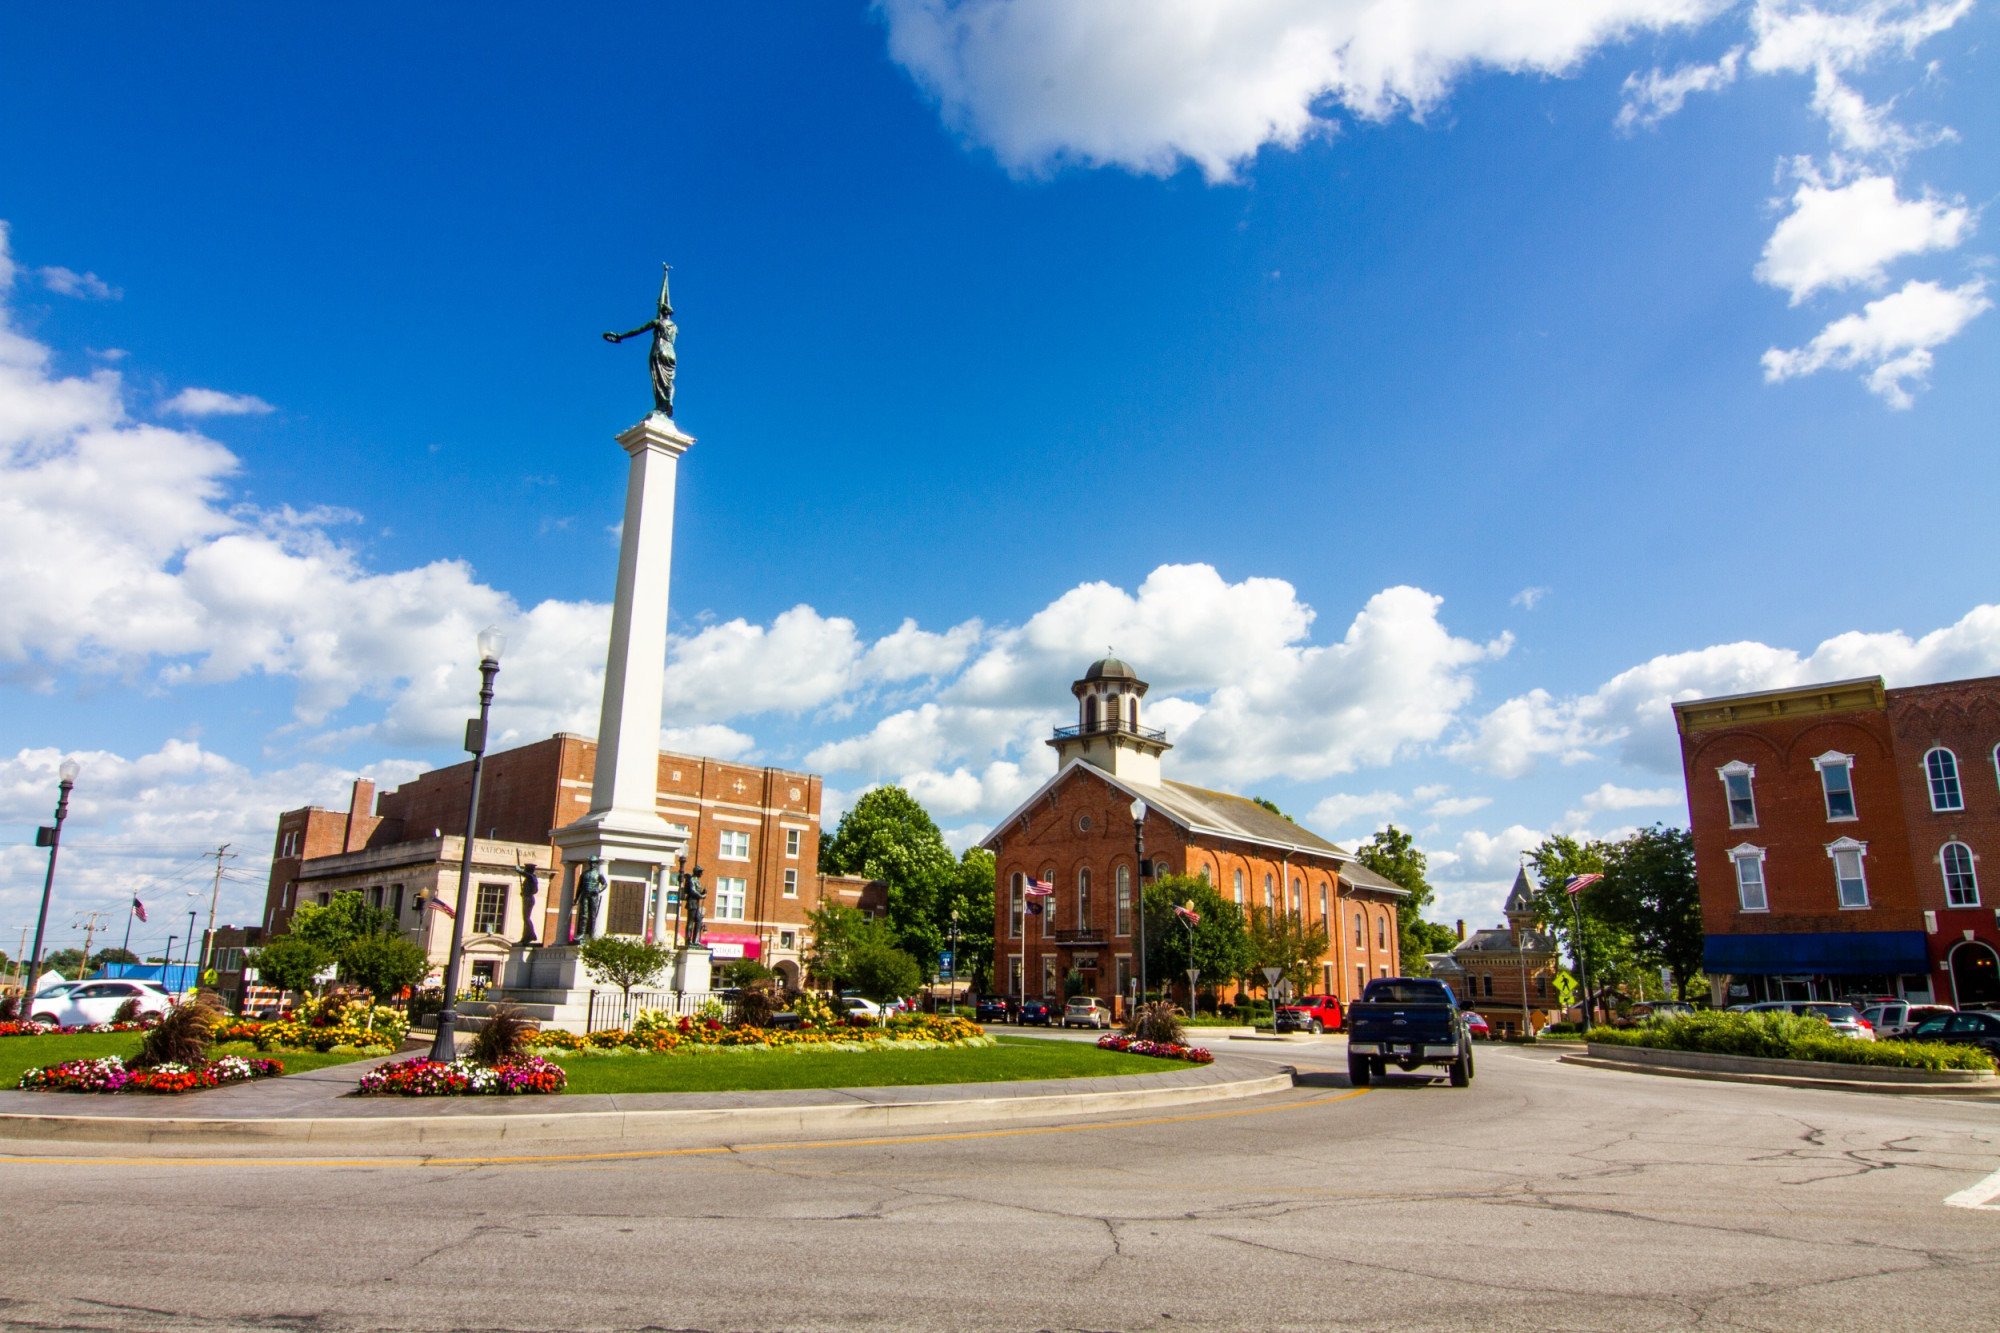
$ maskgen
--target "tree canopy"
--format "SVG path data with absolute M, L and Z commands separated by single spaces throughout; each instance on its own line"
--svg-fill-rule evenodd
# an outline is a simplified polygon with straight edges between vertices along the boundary
M 431 965 L 428 955 L 419 945 L 398 935 L 381 933 L 362 936 L 349 941 L 341 950 L 337 962 L 340 979 L 366 988 L 379 999 L 385 999 L 407 986 L 413 987 L 425 980 Z
M 828 874 L 859 875 L 886 883 L 889 920 L 901 947 L 914 956 L 925 971 L 934 967 L 944 942 L 941 922 L 949 919 L 948 908 L 941 909 L 958 864 L 929 814 L 905 789 L 886 785 L 863 794 L 841 819 L 833 835 L 821 841 L 819 870 Z
M 1250 949 L 1242 910 L 1221 895 L 1207 879 L 1175 873 L 1148 883 L 1143 893 L 1148 981 L 1154 989 L 1164 989 L 1178 980 L 1184 981 L 1188 967 L 1199 967 L 1202 978 L 1215 985 L 1242 977 L 1250 968 Z M 1200 919 L 1191 928 L 1174 908 L 1191 904 Z
M 1297 915 L 1282 911 L 1267 912 L 1252 908 L 1249 914 L 1246 931 L 1249 958 L 1245 976 L 1255 975 L 1255 984 L 1262 984 L 1261 968 L 1278 967 L 1296 991 L 1314 991 L 1320 967 L 1331 943 L 1325 922 L 1308 926 Z
M 287 933 L 319 946 L 330 955 L 337 955 L 350 941 L 366 935 L 382 934 L 396 930 L 396 921 L 389 912 L 368 906 L 358 891 L 346 891 L 334 894 L 327 905 L 302 904 L 293 912 Z
M 1400 963 L 1405 975 L 1429 975 L 1425 954 L 1449 951 L 1458 943 L 1455 930 L 1424 918 L 1436 894 L 1427 879 L 1428 859 L 1411 834 L 1390 824 L 1356 849 L 1356 857 L 1364 866 L 1408 891 L 1409 897 L 1397 903 Z
M 303 995 L 310 995 L 318 986 L 318 976 L 333 960 L 332 952 L 316 943 L 295 933 L 277 937 L 248 955 L 248 964 L 258 972 L 261 983 Z

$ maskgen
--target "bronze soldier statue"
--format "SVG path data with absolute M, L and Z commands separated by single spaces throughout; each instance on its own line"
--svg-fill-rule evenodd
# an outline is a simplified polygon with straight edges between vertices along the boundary
M 539 943 L 535 925 L 535 915 L 540 886 L 537 867 L 531 863 L 520 868 L 524 929 L 519 944 L 524 947 L 534 947 Z
M 576 910 L 579 924 L 574 939 L 585 941 L 594 937 L 596 921 L 607 883 L 601 868 L 603 859 L 594 856 L 579 875 L 576 892 Z
M 672 418 L 675 380 L 677 366 L 675 345 L 677 326 L 670 318 L 673 313 L 668 292 L 669 266 L 663 264 L 663 279 L 655 318 L 646 324 L 624 333 L 605 332 L 602 336 L 607 341 L 615 344 L 650 331 L 653 336 L 650 359 L 653 392 L 655 400 L 654 414 Z
M 705 917 L 703 905 L 707 892 L 701 883 L 702 866 L 697 867 L 683 879 L 683 899 L 685 906 L 685 928 L 684 943 L 688 948 L 700 945 L 704 929 Z

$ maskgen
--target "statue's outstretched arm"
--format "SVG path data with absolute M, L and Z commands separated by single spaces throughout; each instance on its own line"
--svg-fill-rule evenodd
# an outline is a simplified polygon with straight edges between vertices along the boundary
M 617 333 L 607 332 L 602 335 L 605 340 L 614 343 L 652 331 L 654 326 L 651 321 L 630 331 L 623 333 Z

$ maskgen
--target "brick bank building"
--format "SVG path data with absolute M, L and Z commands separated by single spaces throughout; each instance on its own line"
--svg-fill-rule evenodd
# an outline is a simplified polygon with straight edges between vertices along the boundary
M 1706 940 L 1704 967 L 1730 1002 L 1882 994 L 1959 1005 L 2000 1003 L 2000 901 L 1991 878 L 2000 850 L 2000 676 L 1892 689 L 1875 677 L 1676 704 Z
M 706 940 L 716 961 L 759 959 L 797 987 L 808 942 L 805 915 L 827 898 L 873 910 L 881 906 L 881 886 L 863 879 L 817 874 L 822 783 L 815 775 L 663 752 L 658 757 L 657 811 L 687 841 L 689 866 L 701 865 L 708 891 Z M 444 913 L 425 909 L 433 899 L 456 904 L 471 777 L 470 761 L 429 772 L 378 796 L 372 782 L 355 781 L 347 810 L 304 807 L 280 815 L 262 926 L 248 944 L 282 932 L 299 903 L 326 904 L 335 893 L 353 891 L 392 915 L 404 935 L 420 943 L 440 966 L 449 952 L 452 922 Z M 475 839 L 464 948 L 468 978 L 490 982 L 498 977 L 507 954 L 528 932 L 522 886 L 525 868 L 536 867 L 541 885 L 532 923 L 537 942 L 559 939 L 560 855 L 550 836 L 589 807 L 597 747 L 592 739 L 567 733 L 485 757 L 480 802 L 481 836 Z M 608 932 L 644 937 L 659 918 L 675 920 L 679 889 L 670 873 L 658 885 L 614 880 L 604 902 Z
M 1282 911 L 1329 929 L 1329 952 L 1320 965 L 1323 992 L 1351 1001 L 1370 978 L 1400 974 L 1396 905 L 1407 893 L 1359 863 L 1353 854 L 1245 798 L 1168 780 L 1162 774 L 1162 755 L 1171 747 L 1163 732 L 1141 726 L 1141 702 L 1149 686 L 1124 662 L 1108 657 L 1091 665 L 1071 689 L 1078 702 L 1078 723 L 1053 734 L 1059 771 L 998 825 L 981 844 L 996 855 L 995 987 L 1014 997 L 1059 998 L 1072 968 L 1083 977 L 1084 993 L 1107 1001 L 1136 993 L 1136 849 L 1133 805 L 1141 801 L 1148 874 L 1184 873 L 1204 878 L 1247 914 Z M 1026 887 L 1032 878 L 1055 886 L 1039 914 L 1027 911 Z

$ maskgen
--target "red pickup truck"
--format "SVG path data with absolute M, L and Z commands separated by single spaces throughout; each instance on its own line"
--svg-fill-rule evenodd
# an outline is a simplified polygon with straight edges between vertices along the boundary
M 1330 995 L 1302 996 L 1295 1002 L 1280 1006 L 1276 1012 L 1275 1027 L 1278 1032 L 1297 1031 L 1316 1033 L 1341 1030 L 1343 1023 L 1343 1012 L 1340 998 Z

